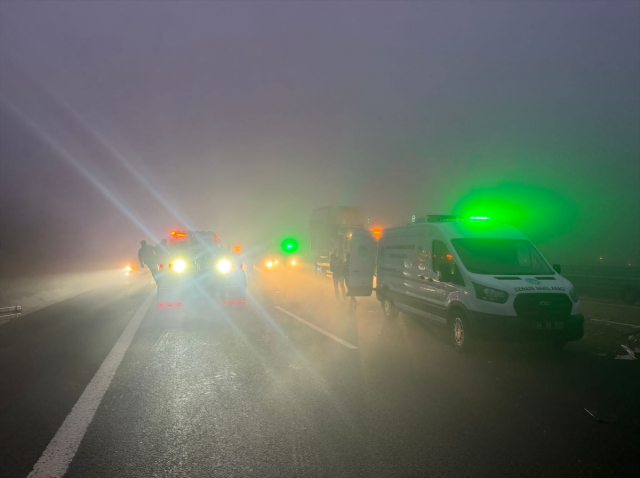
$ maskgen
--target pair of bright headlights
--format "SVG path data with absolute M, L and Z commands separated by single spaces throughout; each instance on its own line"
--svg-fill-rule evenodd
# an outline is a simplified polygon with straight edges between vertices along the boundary
M 272 261 L 270 260 L 265 263 L 265 264 L 267 268 L 272 268 L 273 266 L 278 264 L 278 260 Z M 294 266 L 297 264 L 296 260 L 292 260 L 288 263 L 293 266 Z
M 221 273 L 225 274 L 229 272 L 233 267 L 230 261 L 226 259 L 220 259 L 216 264 L 216 269 Z M 178 273 L 181 273 L 185 271 L 187 267 L 187 265 L 185 261 L 181 259 L 176 259 L 170 266 L 172 270 Z

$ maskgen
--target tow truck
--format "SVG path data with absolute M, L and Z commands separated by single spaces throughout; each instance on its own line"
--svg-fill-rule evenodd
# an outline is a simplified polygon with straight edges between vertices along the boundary
M 171 231 L 165 250 L 159 246 L 158 253 L 160 257 L 158 280 L 158 308 L 180 308 L 195 296 L 207 297 L 214 300 L 218 300 L 225 305 L 242 305 L 246 303 L 246 279 L 242 262 L 239 256 L 224 246 L 216 231 Z

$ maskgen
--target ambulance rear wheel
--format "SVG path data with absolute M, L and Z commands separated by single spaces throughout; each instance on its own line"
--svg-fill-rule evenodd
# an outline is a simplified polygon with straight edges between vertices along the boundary
M 396 319 L 399 314 L 399 309 L 395 305 L 391 299 L 385 297 L 381 303 L 385 317 L 391 319 Z

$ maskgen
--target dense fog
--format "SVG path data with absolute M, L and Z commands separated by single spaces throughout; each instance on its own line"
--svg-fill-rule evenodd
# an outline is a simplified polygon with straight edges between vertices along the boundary
M 223 240 L 254 248 L 272 249 L 286 236 L 299 238 L 304 253 L 311 210 L 329 204 L 362 206 L 373 227 L 408 223 L 411 214 L 447 213 L 501 215 L 522 229 L 553 262 L 637 266 L 640 262 L 640 56 L 640 3 L 519 2 L 515 4 L 448 2 L 365 3 L 144 2 L 129 4 L 114 2 L 3 2 L 0 6 L 0 257 L 3 279 L 21 275 L 118 269 L 135 258 L 141 238 L 155 244 L 173 228 L 218 230 Z

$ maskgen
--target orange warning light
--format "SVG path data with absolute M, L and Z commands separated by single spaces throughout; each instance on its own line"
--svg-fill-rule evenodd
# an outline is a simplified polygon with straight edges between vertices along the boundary
M 379 227 L 375 227 L 371 229 L 371 231 L 373 234 L 376 240 L 378 240 L 381 236 L 382 230 L 383 229 Z
M 239 253 L 243 250 L 242 249 L 241 245 L 234 245 L 233 248 L 233 252 L 238 253 Z

